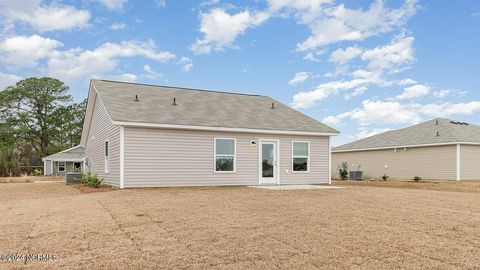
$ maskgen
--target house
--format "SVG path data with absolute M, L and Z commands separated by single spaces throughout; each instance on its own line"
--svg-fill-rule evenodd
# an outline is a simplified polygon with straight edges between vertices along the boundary
M 77 171 L 83 171 L 84 166 L 85 148 L 82 146 L 78 146 L 53 154 L 43 158 L 42 159 L 44 166 L 44 175 L 54 175 L 56 176 L 61 175 L 65 175 L 65 173 Z
M 87 170 L 103 179 L 104 183 L 122 188 L 176 186 L 202 186 L 280 184 L 330 184 L 330 138 L 339 132 L 269 97 L 258 95 L 222 92 L 101 80 L 91 80 L 87 107 L 81 141 L 81 145 L 85 147 L 85 162 Z
M 360 166 L 364 173 L 365 178 L 370 179 L 380 178 L 386 174 L 392 179 L 411 179 L 418 175 L 424 179 L 443 180 L 480 180 L 480 126 L 442 118 L 438 118 L 416 125 L 402 129 L 390 131 L 340 146 L 332 149 L 332 173 L 338 177 L 338 169 L 342 162 L 347 162 L 350 169 Z

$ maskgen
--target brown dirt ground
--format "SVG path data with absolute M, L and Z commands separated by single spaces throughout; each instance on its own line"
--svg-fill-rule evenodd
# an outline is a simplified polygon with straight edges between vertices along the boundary
M 276 191 L 241 187 L 219 188 L 170 188 L 121 190 L 83 194 L 76 188 L 58 183 L 8 183 L 0 185 L 0 253 L 37 253 L 56 254 L 59 260 L 46 262 L 0 262 L 0 269 L 158 269 L 172 268 L 193 269 L 427 269 L 480 269 L 480 195 L 475 193 L 355 186 L 347 186 L 341 189 L 329 189 Z
M 370 180 L 356 181 L 350 180 L 344 181 L 338 180 L 334 180 L 333 184 L 337 186 L 349 186 L 353 185 L 358 186 L 381 187 L 393 188 L 416 189 L 444 191 L 464 192 L 471 193 L 480 193 L 480 181 L 463 181 L 459 182 L 455 181 L 440 181 L 422 180 L 419 182 L 415 182 L 412 180 L 399 181 L 397 180 L 389 180 L 385 181 L 381 180 Z

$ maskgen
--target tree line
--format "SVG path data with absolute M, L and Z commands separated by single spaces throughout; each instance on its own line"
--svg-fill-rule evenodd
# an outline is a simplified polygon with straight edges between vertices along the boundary
M 39 78 L 33 77 L 19 81 L 13 85 L 6 87 L 2 92 L 0 89 L 0 176 L 17 176 L 24 173 L 31 173 L 36 166 L 43 170 L 42 157 L 79 145 L 80 141 L 87 100 L 77 103 L 73 102 L 69 87 L 63 82 L 55 78 L 45 77 Z

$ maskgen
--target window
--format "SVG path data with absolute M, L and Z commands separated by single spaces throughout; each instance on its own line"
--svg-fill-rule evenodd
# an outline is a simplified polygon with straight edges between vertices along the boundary
M 65 172 L 65 166 L 66 168 L 65 163 L 65 162 L 58 162 L 58 172 Z
M 236 146 L 236 140 L 231 138 L 215 138 L 215 172 L 235 172 Z
M 105 141 L 104 150 L 104 167 L 105 165 L 104 169 L 105 173 L 108 173 L 109 169 L 109 145 L 108 141 Z
M 310 143 L 307 141 L 299 141 L 295 142 L 296 141 L 292 142 L 292 163 L 293 171 L 296 172 L 308 172 L 309 170 L 309 157 Z

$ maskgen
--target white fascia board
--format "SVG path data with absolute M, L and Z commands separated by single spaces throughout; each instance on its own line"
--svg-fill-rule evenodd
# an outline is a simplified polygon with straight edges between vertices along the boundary
M 64 150 L 58 153 L 63 153 L 77 148 L 82 147 L 81 145 L 77 145 L 77 146 L 72 147 L 68 149 Z
M 48 159 L 55 162 L 83 162 L 84 160 L 84 158 L 74 159 L 70 159 L 58 158 L 54 158 L 52 159 Z
M 111 122 L 116 125 L 131 127 L 142 127 L 153 128 L 176 129 L 190 130 L 209 131 L 232 132 L 248 133 L 267 134 L 295 135 L 316 136 L 336 136 L 340 134 L 338 133 L 309 132 L 299 131 L 275 130 L 252 129 L 248 128 L 240 128 L 218 127 L 201 126 L 185 125 L 167 124 L 149 123 L 139 122 L 117 121 Z
M 332 153 L 353 152 L 365 151 L 384 150 L 393 149 L 412 148 L 425 147 L 438 146 L 459 145 L 480 145 L 480 143 L 468 142 L 450 142 L 446 143 L 426 144 L 413 145 L 409 145 L 393 146 L 386 147 L 368 148 L 358 149 L 338 150 L 332 150 Z

